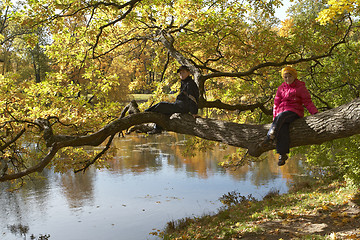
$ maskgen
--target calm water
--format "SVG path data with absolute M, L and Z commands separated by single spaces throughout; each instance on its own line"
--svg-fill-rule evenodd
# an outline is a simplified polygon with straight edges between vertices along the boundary
M 41 235 L 50 234 L 50 240 L 87 240 L 91 239 L 130 240 L 157 239 L 150 232 L 163 229 L 167 221 L 215 212 L 222 205 L 218 199 L 224 194 L 235 190 L 245 196 L 251 194 L 256 198 L 261 199 L 270 191 L 276 189 L 282 193 L 286 192 L 293 176 L 301 171 L 301 162 L 297 160 L 290 160 L 284 167 L 278 168 L 276 158 L 270 153 L 267 161 L 253 164 L 234 171 L 228 171 L 218 166 L 218 162 L 222 160 L 224 156 L 235 151 L 231 146 L 225 149 L 220 147 L 205 153 L 200 153 L 195 157 L 184 157 L 180 154 L 184 148 L 185 135 L 169 134 L 164 134 L 157 136 L 131 136 L 116 139 L 116 158 L 110 162 L 110 168 L 101 170 L 91 169 L 85 174 L 58 174 L 48 170 L 44 171 L 45 180 L 38 180 L 27 185 L 19 191 L 11 193 L 7 191 L 7 183 L 0 183 L 0 217 L 1 226 L 0 239 L 9 240 L 16 239 L 29 239 L 32 234 L 37 237 Z

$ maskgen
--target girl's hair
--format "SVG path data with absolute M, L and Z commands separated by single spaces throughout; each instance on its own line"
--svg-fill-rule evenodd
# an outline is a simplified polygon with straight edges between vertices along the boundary
M 296 80 L 298 75 L 296 69 L 293 68 L 289 66 L 287 66 L 281 70 L 281 76 L 283 77 L 285 73 L 290 73 Z

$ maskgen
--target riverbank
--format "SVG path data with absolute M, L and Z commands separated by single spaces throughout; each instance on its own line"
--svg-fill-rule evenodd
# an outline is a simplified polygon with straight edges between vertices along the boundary
M 222 200 L 228 205 L 212 216 L 209 215 L 198 218 L 188 218 L 170 222 L 168 224 L 165 232 L 154 232 L 153 234 L 158 234 L 164 239 L 257 239 L 276 240 L 281 239 L 285 240 L 292 239 L 360 239 L 360 192 L 358 188 L 348 185 L 344 182 L 336 182 L 331 184 L 305 183 L 294 186 L 292 190 L 288 194 L 280 195 L 275 191 L 269 193 L 262 201 L 257 201 L 250 196 L 246 197 L 233 193 L 222 198 Z
M 143 102 L 149 101 L 147 100 L 153 95 L 151 94 L 131 94 L 131 99 L 133 99 L 140 103 Z

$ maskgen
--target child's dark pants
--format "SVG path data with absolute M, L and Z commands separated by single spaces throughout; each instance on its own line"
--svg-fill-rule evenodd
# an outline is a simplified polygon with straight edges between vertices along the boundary
M 270 136 L 274 136 L 276 140 L 276 148 L 277 152 L 281 155 L 289 153 L 290 143 L 290 136 L 289 129 L 290 123 L 294 121 L 300 117 L 295 113 L 291 111 L 284 111 L 276 116 L 268 132 L 267 137 L 270 138 L 272 137 Z

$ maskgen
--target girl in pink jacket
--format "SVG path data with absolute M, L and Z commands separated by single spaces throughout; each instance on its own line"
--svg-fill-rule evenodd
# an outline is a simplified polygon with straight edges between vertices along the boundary
M 278 88 L 274 101 L 273 116 L 273 122 L 268 132 L 266 140 L 262 144 L 262 146 L 269 145 L 276 139 L 276 149 L 279 154 L 279 160 L 278 165 L 282 166 L 288 158 L 290 144 L 289 127 L 290 123 L 304 116 L 304 105 L 310 113 L 313 114 L 317 113 L 318 111 L 311 99 L 310 94 L 305 86 L 305 83 L 297 79 L 297 72 L 293 67 L 288 66 L 282 69 L 281 74 L 284 81 Z

